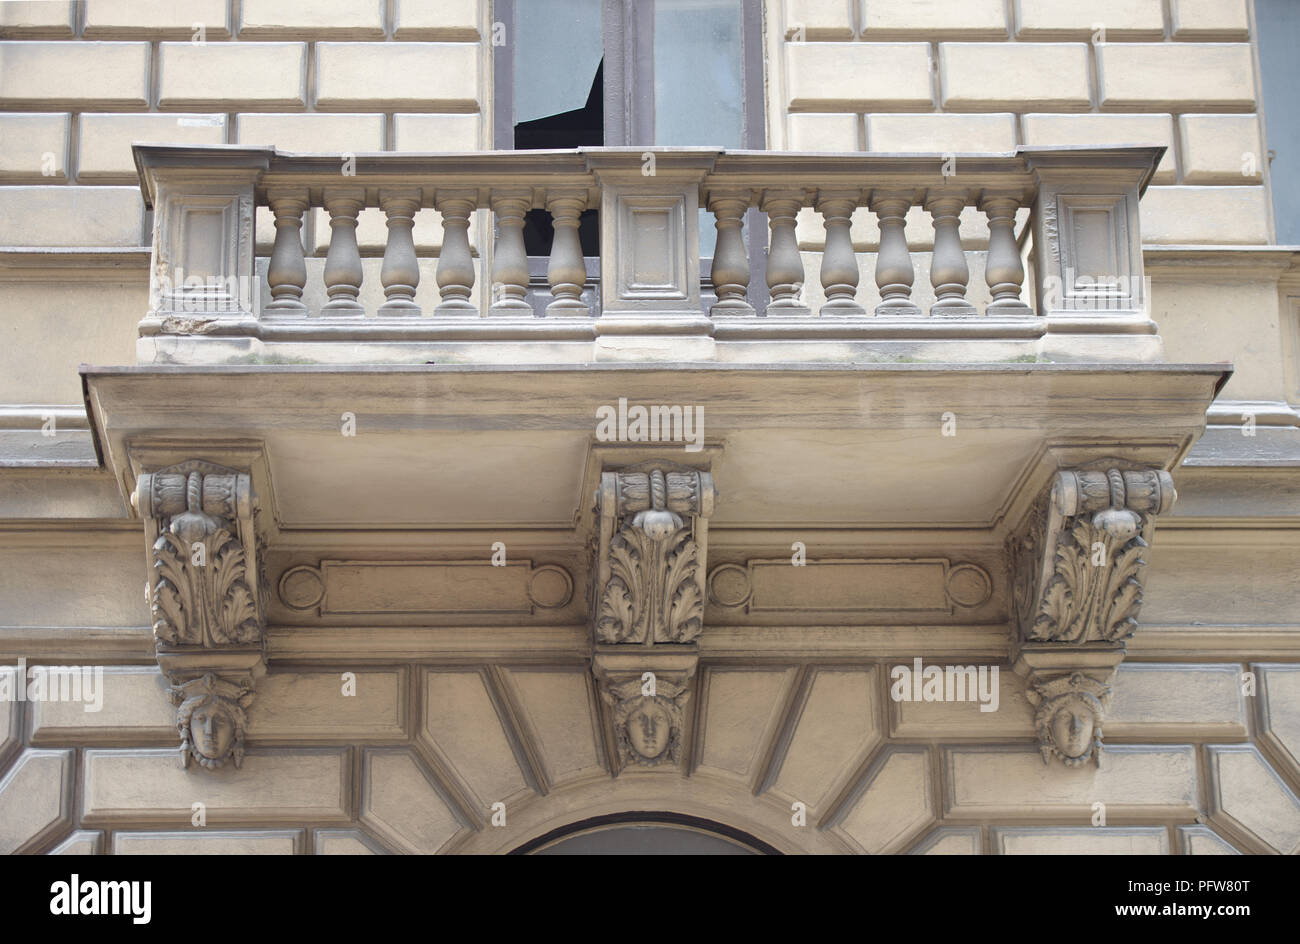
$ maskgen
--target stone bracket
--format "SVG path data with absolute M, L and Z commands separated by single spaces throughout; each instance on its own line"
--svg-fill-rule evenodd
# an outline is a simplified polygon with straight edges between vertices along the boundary
M 1045 764 L 1055 755 L 1070 767 L 1092 760 L 1100 766 L 1102 725 L 1110 699 L 1110 682 L 1126 651 L 1126 640 L 1135 632 L 1142 599 L 1146 556 L 1157 515 L 1169 510 L 1177 498 L 1169 472 L 1163 470 L 1111 468 L 1059 471 L 1049 491 L 1035 502 L 1021 530 L 1008 543 L 1014 611 L 1011 656 L 1014 670 L 1028 680 L 1027 696 L 1037 708 L 1035 723 Z
M 703 609 L 706 592 L 707 519 L 711 515 L 715 495 L 711 474 L 663 462 L 646 462 L 618 472 L 603 472 L 597 498 L 598 542 L 593 591 L 593 632 L 597 644 L 689 644 L 698 639 L 703 627 Z
M 262 554 L 255 524 L 258 506 L 249 474 L 200 460 L 191 460 L 140 476 L 130 502 L 144 519 L 148 571 L 147 598 L 152 612 L 156 659 L 172 686 L 171 695 L 178 707 L 177 724 L 183 765 L 192 759 L 206 767 L 221 767 L 228 761 L 241 764 L 246 723 L 244 710 L 252 700 L 254 680 L 265 672 L 266 585 L 261 569 Z

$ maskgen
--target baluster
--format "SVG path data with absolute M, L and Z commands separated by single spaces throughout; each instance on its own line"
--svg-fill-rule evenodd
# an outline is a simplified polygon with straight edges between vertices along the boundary
M 268 263 L 267 276 L 272 301 L 268 303 L 265 311 L 288 316 L 307 312 L 307 306 L 301 301 L 306 281 L 306 269 L 301 234 L 303 214 L 310 204 L 306 190 L 298 192 L 275 191 L 268 193 L 268 202 L 274 214 L 276 231 L 271 256 Z
M 748 255 L 743 240 L 743 218 L 750 204 L 750 192 L 746 191 L 711 191 L 708 200 L 708 209 L 714 213 L 717 236 L 710 277 L 719 301 L 710 308 L 710 314 L 753 315 L 756 311 L 746 298 L 750 274 Z
M 420 277 L 419 267 L 412 234 L 414 216 L 420 207 L 421 191 L 415 189 L 393 191 L 381 190 L 379 194 L 380 204 L 386 215 L 388 236 L 380 276 L 386 299 L 379 309 L 380 314 L 388 316 L 421 316 L 421 310 L 414 300 Z
M 321 307 L 321 313 L 333 316 L 358 316 L 364 314 L 364 307 L 357 301 L 364 273 L 356 237 L 357 217 L 364 205 L 364 192 L 360 190 L 333 190 L 327 188 L 323 194 L 325 206 L 330 215 L 331 236 L 324 269 L 324 282 L 329 300 Z
M 859 191 L 823 191 L 818 194 L 817 210 L 823 215 L 826 235 L 821 268 L 821 281 L 826 299 L 821 309 L 821 314 L 842 315 L 865 315 L 865 308 L 855 300 L 859 279 L 859 271 L 850 233 L 851 215 L 858 203 Z
M 882 299 L 875 309 L 875 315 L 890 317 L 919 317 L 923 312 L 911 299 L 914 276 L 914 265 L 905 234 L 906 215 L 914 200 L 914 193 L 878 192 L 872 194 L 870 208 L 877 215 L 880 232 L 875 278 Z
M 468 237 L 469 217 L 477 206 L 477 191 L 438 191 L 436 195 L 436 207 L 443 217 L 443 238 L 436 275 L 442 301 L 435 307 L 435 314 L 462 314 L 476 310 L 470 299 L 475 278 L 475 269 Z
M 1014 234 L 1015 215 L 1019 205 L 1019 198 L 1014 195 L 985 193 L 980 206 L 988 218 L 990 234 L 986 268 L 986 278 L 992 297 L 986 313 L 990 315 L 1009 316 L 1031 315 L 1032 311 L 1020 298 L 1025 272 Z
M 925 206 L 932 217 L 935 235 L 931 266 L 931 282 L 934 287 L 936 298 L 931 308 L 931 316 L 957 317 L 975 315 L 978 311 L 964 298 L 970 274 L 959 234 L 960 213 L 966 202 L 964 195 L 938 194 L 930 197 Z
M 552 214 L 554 225 L 554 238 L 547 274 L 553 297 L 546 310 L 548 315 L 572 316 L 589 314 L 589 308 L 580 298 L 586 278 L 586 270 L 578 232 L 579 218 L 587 203 L 587 194 L 582 191 L 561 191 L 547 194 L 547 209 Z M 611 272 L 604 277 L 614 277 Z
M 523 236 L 524 216 L 532 206 L 532 193 L 528 190 L 494 191 L 491 196 L 491 205 L 496 217 L 498 230 L 492 268 L 493 289 L 500 295 L 490 306 L 490 313 L 507 315 L 533 311 L 526 299 L 529 276 Z
M 803 194 L 799 191 L 765 192 L 761 209 L 769 215 L 771 235 L 766 277 L 772 299 L 768 307 L 769 312 L 775 311 L 783 315 L 811 315 L 811 309 L 801 301 L 799 296 L 804 280 L 802 260 L 799 253 L 795 230 L 797 213 L 804 203 Z

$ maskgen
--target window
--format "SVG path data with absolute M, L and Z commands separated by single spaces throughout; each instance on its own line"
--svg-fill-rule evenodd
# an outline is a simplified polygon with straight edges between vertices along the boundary
M 765 147 L 760 0 L 495 0 L 494 13 L 503 44 L 494 46 L 494 145 L 500 149 L 569 148 L 585 146 L 707 146 L 756 149 Z M 548 256 L 552 236 L 549 213 L 534 209 L 525 228 L 525 245 L 529 256 Z M 598 257 L 598 220 L 596 210 L 586 211 L 579 230 L 585 256 Z M 711 214 L 701 210 L 701 252 L 708 261 L 715 241 Z M 751 209 L 745 234 L 766 233 L 765 216 Z M 765 272 L 765 246 L 751 247 L 751 272 Z M 766 297 L 766 285 L 751 285 L 751 298 Z M 589 275 L 598 270 L 598 259 L 589 259 Z

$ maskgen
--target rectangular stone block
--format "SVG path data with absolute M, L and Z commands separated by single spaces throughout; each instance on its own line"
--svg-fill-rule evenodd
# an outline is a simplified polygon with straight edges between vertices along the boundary
M 1243 737 L 1247 735 L 1244 698 L 1241 691 L 1241 667 L 1236 665 L 1171 665 L 1127 663 L 1120 666 L 1113 684 L 1113 702 L 1106 719 L 1105 731 L 1108 736 L 1139 738 L 1196 737 Z
M 1091 104 L 1087 45 L 1072 43 L 942 43 L 938 49 L 943 105 L 944 109 L 1020 109 L 1025 106 L 1037 109 L 1086 110 Z
M 160 107 L 204 107 L 243 103 L 272 107 L 297 107 L 305 105 L 305 43 L 211 43 L 204 45 L 168 42 L 160 45 Z
M 953 748 L 945 751 L 944 762 L 948 816 L 960 819 L 1014 818 L 1022 820 L 1074 818 L 1087 824 L 1095 801 L 1105 803 L 1111 816 L 1118 812 L 1190 818 L 1197 812 L 1196 756 L 1193 747 L 1106 746 L 1103 766 L 1065 767 L 1058 759 L 1044 764 L 1037 748 Z
M 467 43 L 330 43 L 317 44 L 317 105 L 326 108 L 352 108 L 359 104 L 388 108 L 419 108 L 423 110 L 478 110 L 480 46 Z
M 240 37 L 282 37 L 302 35 L 340 37 L 363 39 L 382 39 L 384 34 L 384 3 L 380 0 L 243 0 Z
M 962 0 L 945 2 L 932 0 L 858 0 L 862 9 L 863 38 L 874 39 L 888 36 L 949 36 L 971 38 L 1004 38 L 1007 28 L 1005 7 L 1002 0 Z
M 71 37 L 73 33 L 72 4 L 67 2 L 51 2 L 47 0 L 9 0 L 0 4 L 0 37 L 21 37 L 29 39 L 39 36 L 52 38 Z
M 1170 0 L 1173 32 L 1174 39 L 1222 39 L 1246 41 L 1249 37 L 1249 15 L 1247 9 L 1247 0 Z
M 396 114 L 394 118 L 394 150 L 409 152 L 438 152 L 471 151 L 479 149 L 480 117 L 476 114 Z
M 1169 853 L 1167 830 L 1163 827 L 1087 827 L 998 828 L 993 831 L 993 845 L 996 853 L 1006 855 L 1164 855 Z
M 860 150 L 860 117 L 855 114 L 791 114 L 787 116 L 788 139 L 788 149 L 796 151 L 837 152 L 854 152 Z
M 1249 44 L 1215 43 L 1120 43 L 1101 46 L 1097 49 L 1100 105 L 1108 109 L 1162 110 L 1179 104 L 1179 109 L 1252 108 L 1255 102 L 1253 61 Z
M 124 108 L 145 107 L 148 103 L 148 79 L 149 45 L 145 43 L 117 42 L 0 42 L 0 105 L 11 103 L 26 106 L 60 103 Z
M 84 36 L 97 38 L 124 37 L 173 38 L 194 38 L 201 26 L 203 39 L 225 39 L 229 37 L 227 2 L 223 0 L 86 0 Z
M 54 182 L 66 179 L 67 146 L 69 130 L 69 115 L 65 113 L 0 113 L 0 177 L 11 180 L 44 180 Z
M 224 144 L 226 140 L 226 116 L 222 114 L 108 114 L 86 113 L 80 116 L 78 171 L 78 180 L 136 180 L 137 174 L 131 145 L 135 143 L 202 145 Z
M 254 831 L 212 831 L 196 829 L 183 832 L 116 832 L 113 836 L 113 854 L 122 855 L 292 855 L 299 851 L 304 842 L 301 830 Z
M 1016 147 L 1015 115 L 1007 113 L 982 115 L 917 114 L 879 114 L 866 116 L 866 135 L 868 150 L 883 152 L 928 152 L 949 153 L 972 152 L 1010 152 Z
M 479 38 L 479 7 L 475 0 L 442 0 L 436 3 L 430 3 L 425 0 L 395 0 L 396 13 L 395 38 L 399 40 L 449 40 L 472 41 Z
M 1179 118 L 1180 139 L 1183 167 L 1183 184 L 1209 184 L 1258 183 L 1262 181 L 1263 167 L 1267 160 L 1257 115 L 1184 115 Z
M 1065 0 L 1016 0 L 1017 36 L 1021 38 L 1090 40 L 1096 34 L 1097 41 L 1145 39 L 1159 40 L 1163 37 L 1164 21 L 1162 0 L 1091 0 L 1086 4 Z M 1099 31 L 1104 29 L 1104 39 Z
M 286 151 L 309 152 L 361 153 L 383 151 L 385 118 L 382 114 L 240 114 L 236 123 L 238 143 L 250 145 L 270 145 Z
M 139 188 L 126 187 L 80 187 L 0 186 L 0 244 L 14 246 L 137 246 L 142 244 L 142 222 L 143 202 Z
M 1107 115 L 1037 114 L 1022 115 L 1023 144 L 1037 146 L 1067 146 L 1082 145 L 1105 146 L 1136 145 L 1162 145 L 1168 148 L 1157 166 L 1153 183 L 1175 184 L 1177 173 L 1172 116 L 1151 114 Z
M 1143 243 L 1184 244 L 1263 244 L 1268 242 L 1268 203 L 1264 187 L 1150 187 L 1139 204 Z
M 859 111 L 880 107 L 928 108 L 933 104 L 929 45 L 924 43 L 786 43 L 789 106 L 793 109 Z
M 209 825 L 236 821 L 277 823 L 285 821 L 345 822 L 349 820 L 351 781 L 347 750 L 316 750 L 248 753 L 238 769 L 231 764 L 197 774 L 180 766 L 176 749 L 122 751 L 91 749 L 84 753 L 83 820 L 89 823 L 136 822 L 189 824 L 194 802 L 204 803 Z
M 108 666 L 98 668 L 102 675 L 101 708 L 95 712 L 93 704 L 71 701 L 33 701 L 29 703 L 31 742 L 35 744 L 168 744 L 176 742 L 175 709 L 168 694 L 168 683 L 156 667 Z
M 1032 737 L 1034 733 L 1034 710 L 1025 697 L 1023 680 L 1005 666 L 1000 666 L 998 673 L 998 691 L 997 710 L 983 712 L 977 700 L 953 701 L 895 700 L 892 695 L 888 696 L 892 735 L 898 737 L 989 738 Z M 887 673 L 884 680 L 889 693 L 894 683 Z M 892 669 L 896 663 L 890 663 L 886 669 Z
M 403 739 L 406 735 L 406 690 L 404 670 L 375 670 L 344 673 L 340 672 L 272 672 L 258 681 L 255 700 L 248 710 L 250 740 L 257 742 L 276 740 L 299 742 L 343 741 L 356 738 L 373 739 Z
M 798 43 L 811 40 L 832 41 L 852 40 L 854 36 L 854 23 L 853 6 L 857 0 L 788 0 L 784 5 L 784 36 Z

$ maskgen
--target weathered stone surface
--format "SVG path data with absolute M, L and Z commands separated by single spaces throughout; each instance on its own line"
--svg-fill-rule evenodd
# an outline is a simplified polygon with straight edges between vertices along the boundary
M 210 43 L 201 46 L 189 43 L 161 43 L 160 48 L 160 106 L 203 106 L 221 103 L 255 103 L 264 107 L 302 107 L 305 103 L 305 43 Z
M 1181 838 L 1184 854 L 1193 855 L 1237 855 L 1242 854 L 1225 840 L 1208 827 L 1202 826 L 1181 826 L 1177 828 Z
M 434 786 L 427 771 L 407 751 L 398 749 L 370 749 L 364 754 L 361 806 L 361 820 L 395 850 L 411 853 L 435 853 L 462 827 L 442 795 Z
M 859 116 L 852 114 L 792 114 L 787 117 L 788 147 L 792 150 L 822 152 L 853 152 L 860 149 Z
M 1196 107 L 1249 108 L 1256 103 L 1250 45 L 1245 43 L 1108 43 L 1097 48 L 1099 95 L 1104 109 L 1142 109 L 1169 106 L 1178 103 L 1194 103 Z
M 1090 103 L 1091 94 L 1088 69 L 1088 48 L 1085 44 L 1065 43 L 1025 43 L 1010 44 L 1004 43 L 942 43 L 938 49 L 942 92 L 942 104 L 945 109 L 973 109 L 1022 108 L 1026 105 L 1040 109 L 1085 109 Z
M 228 765 L 219 769 L 181 768 L 176 749 L 122 751 L 92 749 L 84 754 L 85 781 L 83 803 L 83 821 L 97 823 L 126 822 L 190 823 L 195 803 L 204 803 L 209 826 L 232 821 L 280 822 L 305 819 L 320 822 L 348 821 L 351 785 L 347 750 L 260 751 L 247 753 L 240 768 Z
M 222 39 L 229 35 L 227 24 L 227 5 L 225 0 L 145 0 L 86 0 L 84 35 L 88 37 L 131 37 L 156 39 L 161 35 L 173 38 L 194 36 L 202 25 L 204 39 Z
M 0 43 L 0 105 L 62 103 L 116 107 L 144 107 L 148 100 L 148 78 L 149 44 L 139 42 L 56 42 L 17 41 Z M 87 81 L 87 76 L 94 76 L 94 81 Z
M 323 107 L 347 108 L 363 104 L 409 109 L 416 106 L 433 111 L 441 110 L 476 109 L 478 104 L 479 47 L 475 44 L 445 43 L 326 43 L 317 44 L 317 104 Z
M 511 669 L 508 674 L 520 695 L 527 724 L 537 743 L 543 764 L 551 784 L 587 776 L 600 775 L 604 771 L 597 748 L 594 708 L 587 675 L 584 671 L 520 668 Z
M 840 827 L 869 854 L 879 854 L 899 851 L 934 819 L 933 800 L 929 753 L 925 748 L 905 749 L 893 748 L 867 772 L 868 784 L 841 822 Z
M 1258 674 L 1262 732 L 1291 763 L 1293 771 L 1300 775 L 1300 665 L 1263 664 L 1253 667 Z
M 115 743 L 145 743 L 170 742 L 176 740 L 175 709 L 168 695 L 168 683 L 156 667 L 102 666 L 102 705 L 99 711 L 88 711 L 94 704 L 70 701 L 34 701 L 29 704 L 31 739 L 33 744 Z
M 292 855 L 298 851 L 303 841 L 300 830 L 248 831 L 196 829 L 188 832 L 115 832 L 113 836 L 113 853 L 119 855 Z
M 875 686 L 878 682 L 877 670 L 847 670 L 818 668 L 811 682 L 811 687 L 781 766 L 774 788 L 794 801 L 805 802 L 810 813 L 818 812 L 854 766 L 880 737 L 880 720 L 877 716 Z
M 982 831 L 978 827 L 972 828 L 945 827 L 933 830 L 910 849 L 908 854 L 919 855 L 982 855 Z
M 431 672 L 425 676 L 424 714 L 422 736 L 430 741 L 447 764 L 476 794 L 485 818 L 492 803 L 505 800 L 528 788 L 480 672 Z
M 929 0 L 896 0 L 886 3 L 868 1 L 863 3 L 862 33 L 865 39 L 884 35 L 916 35 L 1003 38 L 1006 30 L 1006 9 L 999 0 L 965 0 L 959 3 L 934 3 Z
M 1107 737 L 1221 737 L 1246 735 L 1245 707 L 1239 665 L 1172 665 L 1127 663 L 1119 667 L 1113 685 L 1113 703 L 1104 723 Z
M 97 855 L 103 853 L 104 835 L 102 831 L 76 830 L 62 842 L 49 851 L 51 855 Z
M 1018 36 L 1023 39 L 1070 39 L 1089 40 L 1104 27 L 1105 40 L 1124 39 L 1161 39 L 1164 27 L 1162 0 L 1094 0 L 1085 6 L 1066 0 L 1016 0 Z
M 5 141 L 5 147 L 0 150 L 0 179 L 42 179 L 46 182 L 60 182 L 67 178 L 67 145 L 69 130 L 69 115 L 65 113 L 0 114 L 0 141 Z
M 1016 142 L 1015 116 L 1009 113 L 972 115 L 932 114 L 875 114 L 866 117 L 866 137 L 868 150 L 888 152 L 931 152 L 949 154 L 969 152 L 988 152 L 999 153 L 1014 150 Z
M 1202 187 L 1150 187 L 1144 196 L 1140 208 L 1143 241 L 1147 243 L 1176 244 L 1260 244 L 1268 241 L 1266 215 L 1267 200 L 1264 188 L 1245 186 L 1206 186 Z
M 891 696 L 889 706 L 892 734 L 896 737 L 995 738 L 1034 736 L 1034 710 L 1026 698 L 1024 680 L 1002 665 L 998 673 L 998 694 L 997 711 L 982 711 L 979 701 L 894 701 Z
M 242 0 L 240 39 L 267 36 L 281 37 L 302 35 L 315 36 L 324 34 L 332 37 L 345 36 L 359 38 L 382 38 L 384 30 L 384 10 L 382 5 L 373 3 L 357 3 L 350 0 Z
M 1002 816 L 1053 818 L 1078 817 L 1080 822 L 1088 822 L 1094 802 L 1103 802 L 1110 810 L 1138 811 L 1148 815 L 1194 816 L 1197 809 L 1196 765 L 1194 749 L 1185 746 L 1153 747 L 1108 746 L 1104 749 L 1102 768 L 1087 767 L 1067 768 L 1059 764 L 1045 765 L 1037 751 L 991 748 L 955 748 L 945 751 L 946 796 L 949 816 L 986 818 Z
M 1242 744 L 1209 748 L 1210 780 L 1209 800 L 1213 815 L 1225 817 L 1235 825 L 1247 831 L 1282 854 L 1300 853 L 1300 800 L 1269 765 L 1256 747 Z
M 932 105 L 929 48 L 925 43 L 791 43 L 786 45 L 789 107 L 796 109 L 838 111 L 867 110 L 878 107 L 923 108 Z
M 142 219 L 143 203 L 138 187 L 14 186 L 0 188 L 0 228 L 8 245 L 56 247 L 63 246 L 138 246 L 143 244 Z
M 992 833 L 995 852 L 1007 855 L 1161 855 L 1169 853 L 1167 831 L 1162 827 L 1037 827 L 1033 828 L 997 828 Z
M 135 143 L 213 145 L 226 143 L 226 115 L 218 113 L 116 114 L 84 113 L 79 118 L 78 180 L 120 180 L 133 182 L 138 179 L 131 146 Z
M 707 678 L 707 706 L 702 745 L 696 746 L 701 766 L 721 770 L 743 777 L 754 775 L 757 753 L 765 742 L 764 735 L 778 723 L 784 693 L 793 680 L 794 669 L 768 670 L 758 669 L 732 670 L 710 669 Z
M 0 5 L 0 35 L 29 35 L 72 36 L 72 6 L 45 0 L 11 0 Z
M 315 855 L 374 855 L 387 854 L 377 843 L 362 831 L 357 829 L 319 829 L 314 831 Z
M 1247 0 L 1171 0 L 1170 6 L 1172 18 L 1173 34 L 1176 39 L 1194 39 L 1247 40 L 1249 36 L 1249 15 L 1247 11 Z
M 395 37 L 400 40 L 415 39 L 471 40 L 479 38 L 478 18 L 480 9 L 475 0 L 442 0 L 438 3 L 428 3 L 421 0 L 396 0 Z
M 1267 156 L 1263 144 L 1258 115 L 1183 115 L 1178 118 L 1184 184 L 1226 184 L 1261 183 Z
M 269 145 L 284 151 L 353 154 L 383 150 L 385 116 L 378 114 L 253 114 L 238 114 L 236 122 L 238 144 Z
M 394 151 L 471 151 L 479 148 L 480 117 L 475 114 L 396 114 L 394 118 Z
M 1153 182 L 1159 184 L 1172 184 L 1176 182 L 1177 170 L 1172 116 L 1164 114 L 1027 114 L 1021 117 L 1024 144 L 1041 146 L 1066 146 L 1075 145 L 1108 146 L 1147 144 L 1164 145 L 1167 149 L 1157 166 Z
M 8 854 L 33 845 L 64 828 L 70 820 L 72 800 L 73 751 L 29 749 L 19 756 L 0 782 L 0 854 Z
M 344 679 L 342 672 L 273 672 L 258 681 L 256 698 L 248 710 L 250 741 L 338 741 L 381 738 L 402 739 L 406 733 L 406 688 L 404 671 L 361 670 L 350 673 L 354 678 Z

